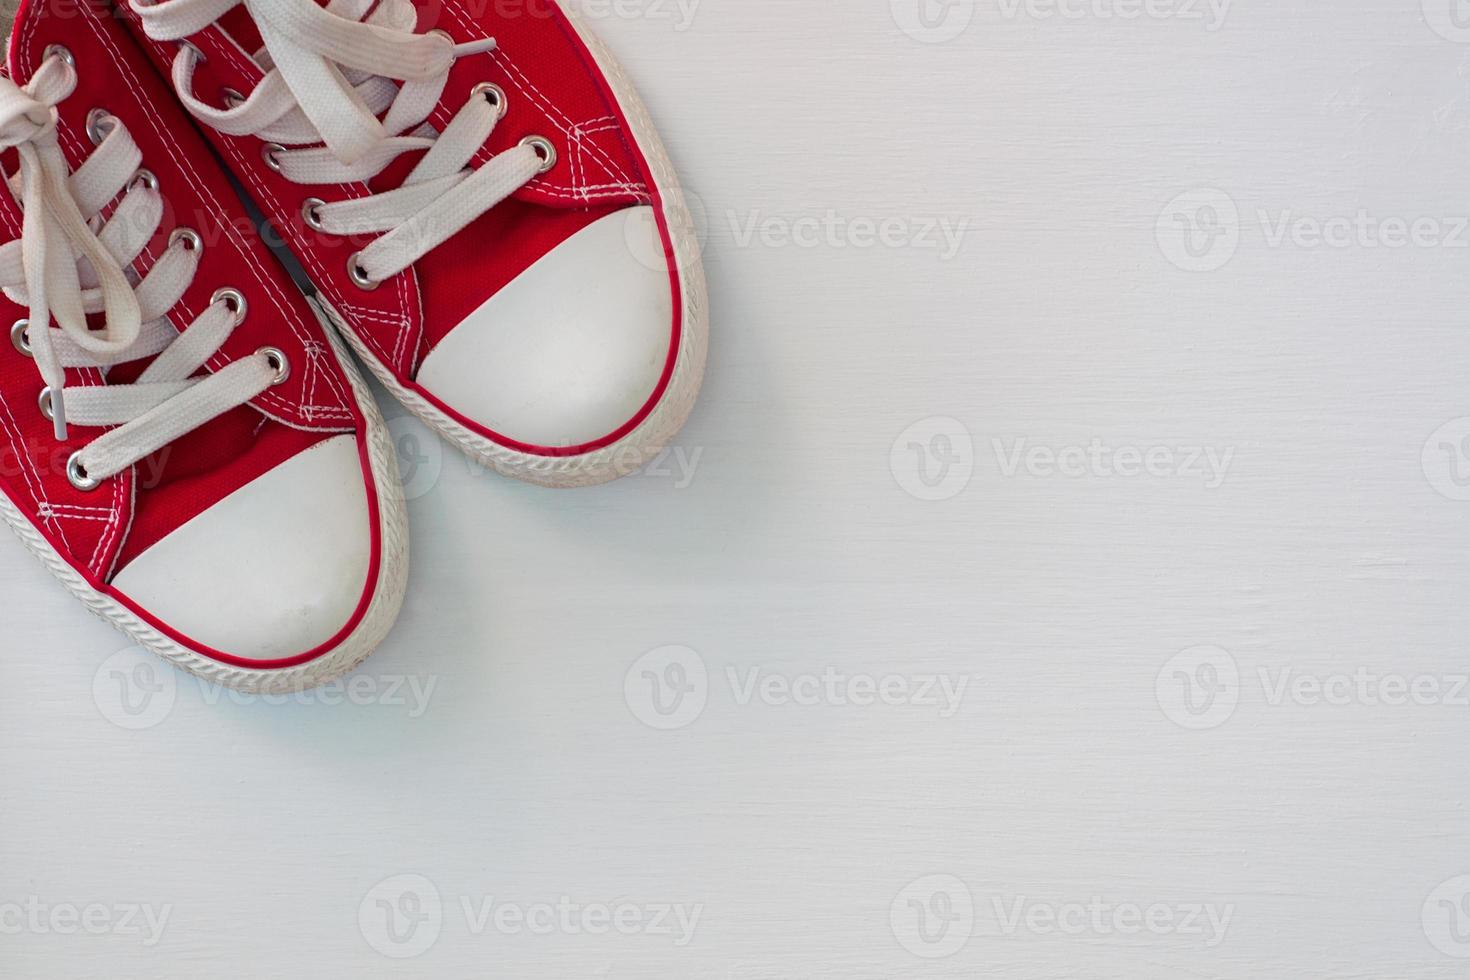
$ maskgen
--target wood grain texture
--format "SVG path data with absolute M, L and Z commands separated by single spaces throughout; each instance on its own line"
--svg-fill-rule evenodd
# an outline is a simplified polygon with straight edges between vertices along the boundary
M 714 339 L 706 396 L 664 470 L 591 491 L 555 495 L 481 474 L 405 420 L 416 563 L 403 621 L 352 688 L 285 704 L 239 699 L 139 664 L 11 542 L 0 543 L 0 583 L 8 607 L 0 683 L 0 974 L 9 977 L 859 978 L 1447 980 L 1464 976 L 1470 950 L 1469 699 L 1463 605 L 1470 581 L 1469 275 L 1470 46 L 1449 39 L 1449 2 L 1236 0 L 1218 24 L 1162 2 L 1129 20 L 1130 0 L 1065 7 L 991 0 L 934 9 L 970 21 L 943 44 L 906 34 L 904 1 L 702 0 L 685 23 L 672 2 L 587 3 L 642 90 L 705 216 Z M 96 936 L 28 918 L 32 898 L 48 908 L 107 906 Z M 168 913 L 159 939 L 121 929 L 115 905 Z

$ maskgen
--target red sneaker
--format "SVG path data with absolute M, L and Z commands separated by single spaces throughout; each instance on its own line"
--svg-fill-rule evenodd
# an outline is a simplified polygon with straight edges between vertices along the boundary
M 392 445 L 361 377 L 259 236 L 228 180 L 127 28 L 114 16 L 60 0 L 28 0 L 19 13 L 0 86 L 0 157 L 11 193 L 0 197 L 0 317 L 14 324 L 0 362 L 0 512 L 44 563 L 88 607 L 170 662 L 216 682 L 247 690 L 286 692 L 323 682 L 355 666 L 379 643 L 396 617 L 406 581 L 406 528 Z
M 609 53 L 552 0 L 531 0 L 510 13 L 466 0 L 416 6 L 406 0 L 188 0 L 131 0 L 131 18 L 188 110 L 202 123 L 236 176 L 286 238 L 342 332 L 391 392 L 468 454 L 506 474 L 553 487 L 598 483 L 633 471 L 670 440 L 690 413 L 704 370 L 707 306 L 697 243 L 671 164 L 635 91 Z

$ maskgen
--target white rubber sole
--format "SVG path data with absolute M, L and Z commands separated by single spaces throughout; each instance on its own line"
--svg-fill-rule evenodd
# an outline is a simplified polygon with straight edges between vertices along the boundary
M 379 645 L 396 622 L 406 589 L 409 560 L 408 525 L 395 448 L 369 389 L 340 342 L 323 326 L 333 350 L 342 365 L 366 421 L 370 464 L 378 492 L 378 508 L 382 553 L 370 606 L 354 631 L 332 651 L 310 662 L 293 667 L 278 669 L 245 668 L 224 663 L 166 636 L 109 595 L 95 590 L 71 564 L 65 560 L 9 499 L 0 493 L 0 514 L 39 560 L 92 612 L 162 659 L 210 682 L 246 692 L 268 694 L 293 693 L 324 684 L 358 667 Z
M 320 304 L 356 353 L 388 391 L 412 413 L 472 459 L 508 477 L 551 488 L 570 488 L 597 485 L 633 474 L 652 461 L 682 429 L 692 411 L 702 385 L 708 350 L 708 296 L 697 233 L 676 174 L 651 118 L 627 74 L 594 33 L 585 27 L 574 12 L 566 9 L 567 16 L 604 73 L 650 168 L 674 250 L 681 290 L 681 335 L 673 373 L 660 401 L 638 427 L 618 441 L 580 456 L 554 457 L 524 453 L 488 439 L 464 426 L 414 391 L 404 386 L 358 337 L 343 317 L 318 295 Z

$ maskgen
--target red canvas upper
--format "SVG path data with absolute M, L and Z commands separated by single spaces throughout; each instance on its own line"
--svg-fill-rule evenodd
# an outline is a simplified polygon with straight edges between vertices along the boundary
M 367 292 L 350 283 L 347 259 L 371 240 L 320 234 L 304 224 L 301 204 L 311 196 L 330 203 L 396 187 L 419 156 L 409 153 L 370 184 L 302 185 L 289 181 L 266 165 L 258 138 L 233 136 L 205 127 L 208 136 L 281 234 L 329 303 L 348 320 L 360 338 L 401 382 L 437 404 L 436 397 L 413 384 L 418 366 L 439 341 L 525 269 L 582 228 L 618 209 L 659 202 L 659 189 L 602 72 L 555 0 L 498 5 L 465 0 L 428 0 L 419 4 L 419 29 L 441 28 L 460 42 L 494 36 L 498 47 L 488 54 L 464 57 L 456 63 L 430 124 L 442 128 L 482 81 L 498 84 L 509 96 L 510 110 L 472 163 L 474 167 L 532 135 L 547 136 L 559 150 L 559 163 L 400 274 Z M 250 93 L 263 74 L 247 52 L 257 50 L 260 42 L 244 6 L 188 40 L 206 57 L 194 76 L 194 96 L 224 108 L 228 91 Z M 119 11 L 166 76 L 177 52 L 176 43 L 149 40 L 136 16 L 123 3 Z M 589 447 L 516 447 L 570 455 Z M 671 324 L 669 368 L 676 354 L 679 323 Z M 461 423 L 499 441 L 514 444 L 462 417 Z M 679 285 L 671 260 L 670 288 L 678 311 Z M 650 398 L 645 414 L 662 395 L 662 386 Z M 438 405 L 448 414 L 455 415 L 453 406 Z
M 33 362 L 6 345 L 0 356 L 0 487 L 67 560 L 100 586 L 146 548 L 249 482 L 332 434 L 361 432 L 363 421 L 341 368 L 327 345 L 315 315 L 281 266 L 262 245 L 233 189 L 181 107 L 124 25 L 109 12 L 58 0 L 27 0 L 19 14 L 9 52 L 8 73 L 22 84 L 34 73 L 48 44 L 62 44 L 75 55 L 78 78 L 77 90 L 58 107 L 60 143 L 71 167 L 78 166 L 93 148 L 85 133 L 85 117 L 94 106 L 106 109 L 128 129 L 142 151 L 144 166 L 157 175 L 167 209 L 157 236 L 134 266 L 145 274 L 176 227 L 195 228 L 205 243 L 196 277 L 169 317 L 180 327 L 206 307 L 217 289 L 232 286 L 245 295 L 250 313 L 206 367 L 211 372 L 269 345 L 283 350 L 292 365 L 291 377 L 251 402 L 213 421 L 88 493 L 73 489 L 64 471 L 69 456 L 103 431 L 72 426 L 70 443 L 60 444 L 35 404 L 43 383 Z M 6 241 L 20 236 L 22 214 L 9 195 L 0 193 L 0 235 Z M 105 384 L 98 370 L 69 370 L 68 385 Z M 27 317 L 27 310 L 0 295 L 0 323 Z M 142 365 L 124 365 L 114 371 L 115 378 L 135 377 Z

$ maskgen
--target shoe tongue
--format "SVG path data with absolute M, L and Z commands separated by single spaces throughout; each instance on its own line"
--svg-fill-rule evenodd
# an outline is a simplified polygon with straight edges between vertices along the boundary
M 253 57 L 262 47 L 263 43 L 253 20 L 243 4 L 228 12 L 217 21 L 217 26 L 244 51 Z

